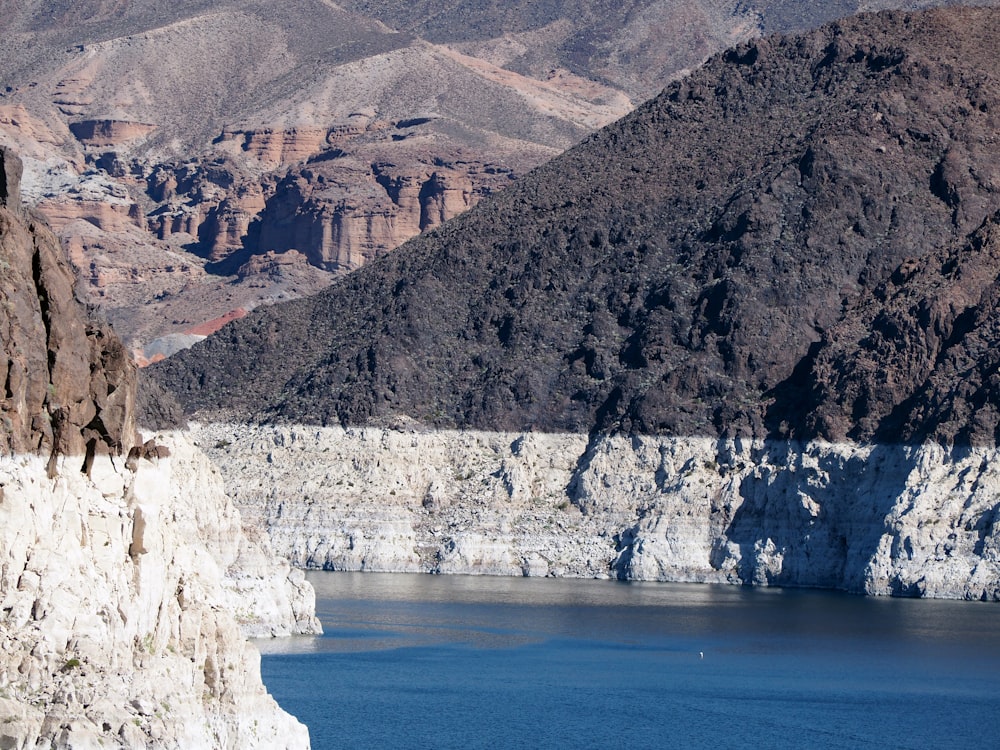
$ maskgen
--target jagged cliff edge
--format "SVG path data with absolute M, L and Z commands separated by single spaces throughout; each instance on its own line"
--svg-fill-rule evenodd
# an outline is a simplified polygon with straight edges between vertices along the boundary
M 244 530 L 240 515 L 224 493 L 218 473 L 181 433 L 163 434 L 141 445 L 135 429 L 136 370 L 117 337 L 74 299 L 73 275 L 55 237 L 19 205 L 20 162 L 10 151 L 0 151 L 0 341 L 0 377 L 6 386 L 0 408 L 0 556 L 0 746 L 7 748 L 309 748 L 308 730 L 279 708 L 261 684 L 258 654 L 244 636 L 315 632 L 314 595 L 301 574 L 273 556 L 265 536 Z

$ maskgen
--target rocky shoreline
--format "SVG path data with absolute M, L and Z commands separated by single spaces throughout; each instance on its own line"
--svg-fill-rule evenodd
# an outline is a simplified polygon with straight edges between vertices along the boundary
M 872 595 L 916 596 L 1000 601 L 1000 531 L 995 525 L 1000 468 L 997 449 L 756 440 L 427 430 L 408 426 L 392 428 L 332 428 L 206 423 L 192 426 L 193 437 L 219 467 L 228 492 L 245 515 L 268 529 L 276 552 L 298 566 L 314 569 L 588 577 L 834 588 Z

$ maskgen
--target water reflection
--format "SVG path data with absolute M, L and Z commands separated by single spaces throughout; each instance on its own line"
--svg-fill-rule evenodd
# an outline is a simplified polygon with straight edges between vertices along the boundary
M 478 648 L 512 648 L 561 638 L 599 642 L 608 647 L 647 648 L 688 653 L 751 652 L 827 649 L 850 645 L 850 649 L 873 655 L 913 650 L 944 655 L 974 652 L 1000 655 L 1000 630 L 996 626 L 1000 612 L 996 605 L 972 602 L 864 598 L 843 593 L 787 589 L 752 589 L 730 586 L 553 579 L 397 574 L 312 572 L 307 575 L 317 592 L 317 611 L 326 631 L 323 637 L 268 640 L 257 643 L 264 653 L 355 652 L 449 644 Z

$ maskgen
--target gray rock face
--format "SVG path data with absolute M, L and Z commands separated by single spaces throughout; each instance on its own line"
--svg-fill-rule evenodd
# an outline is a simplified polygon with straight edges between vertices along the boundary
M 20 182 L 22 171 L 22 164 L 19 158 L 11 150 L 4 148 L 0 148 L 0 205 L 14 209 L 19 209 L 21 205 L 20 194 Z
M 995 525 L 1000 474 L 998 449 L 888 446 L 841 443 L 721 439 L 357 428 L 253 427 L 219 423 L 197 426 L 194 434 L 220 468 L 229 492 L 244 512 L 268 528 L 276 550 L 300 566 L 327 569 L 589 577 L 837 588 L 869 594 L 1000 600 L 1000 530 Z

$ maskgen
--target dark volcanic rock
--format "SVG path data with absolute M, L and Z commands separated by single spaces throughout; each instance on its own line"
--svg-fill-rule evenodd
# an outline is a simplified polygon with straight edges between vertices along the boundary
M 1000 437 L 1000 296 L 1000 213 L 993 215 L 968 239 L 904 263 L 871 294 L 859 299 L 804 360 L 801 373 L 777 387 L 772 412 L 787 418 L 776 430 L 839 439 L 920 442 L 928 438 L 950 443 L 997 444 Z
M 126 453 L 135 442 L 135 367 L 126 349 L 108 327 L 92 317 L 74 297 L 74 275 L 56 237 L 25 212 L 17 202 L 20 162 L 12 152 L 0 149 L 0 266 L 3 270 L 0 292 L 0 381 L 6 387 L 0 405 L 3 428 L 0 432 L 0 450 L 72 455 L 91 454 L 97 450 Z
M 987 368 L 990 286 L 995 275 L 988 220 L 1000 207 L 996 113 L 1000 111 L 1000 14 L 991 10 L 953 9 L 859 16 L 801 36 L 764 38 L 723 53 L 640 109 L 470 212 L 310 299 L 255 313 L 159 368 L 155 375 L 188 409 L 307 421 L 359 423 L 405 415 L 429 424 L 511 429 L 614 430 L 668 434 L 823 436 L 909 440 L 925 436 L 992 440 L 991 427 L 968 429 L 957 423 L 1000 402 Z M 907 287 L 910 269 L 927 267 L 918 286 Z

